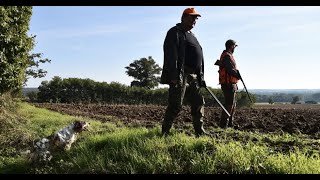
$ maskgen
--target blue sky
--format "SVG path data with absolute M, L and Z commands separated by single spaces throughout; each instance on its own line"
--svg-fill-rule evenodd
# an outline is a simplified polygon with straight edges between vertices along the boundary
M 34 52 L 44 53 L 44 57 L 52 60 L 51 64 L 44 64 L 39 67 L 48 71 L 46 78 L 29 79 L 26 87 L 38 87 L 45 80 L 51 80 L 55 75 L 64 78 L 74 77 L 81 78 L 88 78 L 96 81 L 109 83 L 113 81 L 128 85 L 134 79 L 125 74 L 125 67 L 135 60 L 150 56 L 162 67 L 163 63 L 163 42 L 168 29 L 180 22 L 181 14 L 187 6 L 64 6 L 34 6 L 30 27 L 29 34 L 36 35 L 36 45 Z M 193 31 L 203 48 L 205 68 L 205 79 L 208 86 L 215 88 L 221 88 L 218 84 L 218 67 L 213 64 L 220 56 L 221 52 L 225 49 L 224 44 L 227 39 L 234 39 L 238 45 L 233 55 L 248 89 L 320 89 L 319 77 L 320 77 L 319 45 L 320 41 L 320 7 L 305 6 L 194 6 L 201 15 Z M 243 85 L 239 81 L 239 88 L 243 89 Z M 159 87 L 167 87 L 163 85 Z

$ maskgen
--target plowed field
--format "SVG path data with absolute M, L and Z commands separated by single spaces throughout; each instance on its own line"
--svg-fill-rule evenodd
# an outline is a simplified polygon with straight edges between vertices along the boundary
M 319 137 L 320 119 L 320 105 L 300 105 L 282 104 L 280 105 L 257 105 L 252 108 L 247 108 L 237 109 L 234 123 L 238 130 L 247 131 L 255 131 L 263 133 L 277 132 L 298 133 L 309 135 L 312 137 Z M 35 106 L 59 112 L 64 114 L 89 117 L 105 122 L 111 122 L 120 121 L 126 125 L 131 126 L 143 126 L 148 128 L 160 125 L 163 119 L 166 107 L 165 106 L 143 105 L 97 105 L 93 104 L 87 105 L 82 105 L 60 104 L 40 103 L 42 104 L 34 104 Z M 221 107 L 205 107 L 205 122 L 204 127 L 210 131 L 214 128 L 218 127 L 219 118 L 221 111 Z M 178 117 L 173 124 L 174 128 L 180 130 L 192 129 L 192 124 L 190 110 L 189 106 L 184 106 Z

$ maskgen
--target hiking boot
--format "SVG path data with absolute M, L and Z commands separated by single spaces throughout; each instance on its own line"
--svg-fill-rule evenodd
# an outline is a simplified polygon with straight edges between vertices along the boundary
M 224 119 L 220 119 L 219 126 L 219 127 L 224 129 L 228 127 L 228 120 Z
M 172 118 L 166 117 L 165 117 L 164 121 L 162 123 L 162 135 L 166 135 L 165 136 L 169 135 L 171 127 L 172 127 L 172 122 L 173 122 Z
M 220 128 L 224 128 L 223 129 L 227 128 L 230 123 L 229 118 L 226 116 L 228 115 L 223 112 L 220 118 L 220 120 L 219 124 Z M 232 122 L 231 123 L 232 125 Z
M 239 125 L 232 124 L 234 125 L 228 127 L 235 129 L 236 130 L 240 129 L 239 128 Z
M 170 131 L 170 129 L 168 127 L 164 126 L 162 126 L 162 136 L 168 136 Z
M 231 115 L 228 120 L 228 127 L 233 127 L 233 117 Z

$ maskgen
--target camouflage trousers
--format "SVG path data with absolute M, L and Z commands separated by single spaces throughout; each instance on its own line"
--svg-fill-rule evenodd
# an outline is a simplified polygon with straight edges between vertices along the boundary
M 162 125 L 162 133 L 168 135 L 174 121 L 182 109 L 182 106 L 185 98 L 187 103 L 191 106 L 191 113 L 193 124 L 195 131 L 196 135 L 203 133 L 203 124 L 204 110 L 204 106 L 205 102 L 203 97 L 200 93 L 200 89 L 197 78 L 197 74 L 185 74 L 185 76 L 182 83 L 179 83 L 175 85 L 170 85 L 169 90 L 168 106 L 167 106 L 164 119 Z
M 231 116 L 228 119 L 228 115 L 222 110 L 220 119 L 220 123 L 219 125 L 221 128 L 232 127 L 233 125 L 234 118 L 236 106 L 236 93 L 238 89 L 237 84 L 221 84 L 221 88 L 223 92 L 225 100 L 224 106 Z

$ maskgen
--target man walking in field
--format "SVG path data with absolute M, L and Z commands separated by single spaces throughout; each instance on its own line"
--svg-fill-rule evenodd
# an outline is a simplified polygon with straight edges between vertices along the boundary
M 225 106 L 227 111 L 230 113 L 230 117 L 224 112 L 226 111 L 222 111 L 220 121 L 220 127 L 222 128 L 233 127 L 233 123 L 236 106 L 236 93 L 238 89 L 237 83 L 240 78 L 239 72 L 237 68 L 235 60 L 233 57 L 233 53 L 235 49 L 237 46 L 236 42 L 234 40 L 228 39 L 225 44 L 226 50 L 223 51 L 220 58 L 215 64 L 219 66 L 219 84 L 221 84 L 221 88 L 223 92 L 225 100 L 224 108 Z
M 193 8 L 188 8 L 183 11 L 181 22 L 177 24 L 168 31 L 163 45 L 164 55 L 164 60 L 163 69 L 160 83 L 169 85 L 169 92 L 168 105 L 166 109 L 165 116 L 162 125 L 162 135 L 168 135 L 174 121 L 182 109 L 182 107 L 184 96 L 191 105 L 191 112 L 193 124 L 196 136 L 199 137 L 200 135 L 207 134 L 203 128 L 204 106 L 205 102 L 203 97 L 200 93 L 200 87 L 206 87 L 206 84 L 204 80 L 204 64 L 202 48 L 197 39 L 191 31 L 191 29 L 195 26 L 197 18 L 202 16 Z

